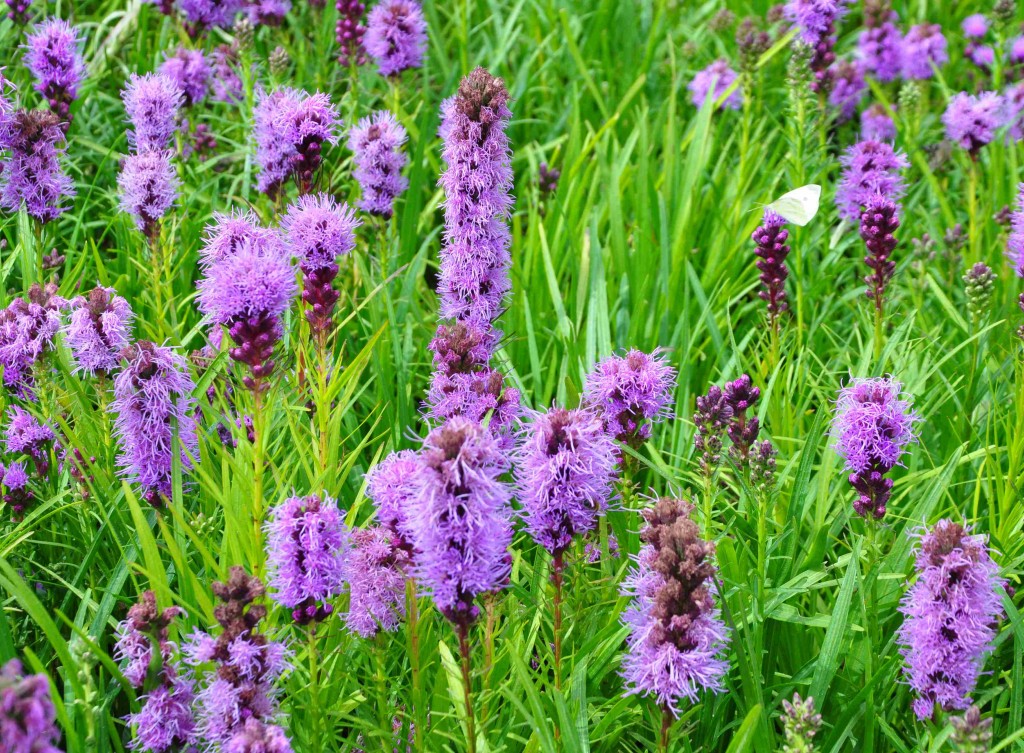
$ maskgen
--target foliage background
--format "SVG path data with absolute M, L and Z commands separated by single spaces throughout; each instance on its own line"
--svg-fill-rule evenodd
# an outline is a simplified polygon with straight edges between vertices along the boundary
M 437 300 L 430 287 L 440 242 L 438 107 L 475 64 L 504 77 L 513 95 L 516 203 L 513 221 L 513 292 L 504 320 L 503 366 L 531 408 L 576 403 L 585 373 L 597 359 L 621 348 L 665 348 L 679 373 L 675 420 L 657 428 L 606 527 L 618 537 L 624 556 L 589 565 L 576 549 L 568 569 L 565 692 L 552 684 L 549 558 L 521 534 L 515 540 L 512 584 L 492 605 L 475 636 L 475 688 L 483 745 L 491 751 L 640 751 L 653 749 L 659 718 L 652 704 L 623 695 L 617 662 L 623 644 L 618 587 L 638 546 L 639 510 L 648 495 L 700 492 L 692 445 L 693 400 L 711 384 L 748 372 L 763 389 L 759 418 L 779 450 L 779 487 L 767 526 L 758 530 L 750 492 L 727 470 L 714 500 L 723 603 L 732 631 L 728 691 L 689 708 L 677 730 L 677 750 L 770 750 L 780 747 L 779 705 L 796 691 L 814 696 L 824 717 L 819 750 L 942 750 L 950 731 L 945 719 L 926 726 L 914 720 L 896 646 L 897 605 L 912 572 L 910 533 L 944 515 L 965 519 L 990 538 L 1006 578 L 1016 587 L 1024 553 L 1020 483 L 1024 472 L 1024 387 L 1016 299 L 1021 286 L 1003 259 L 1005 237 L 991 215 L 1013 201 L 1023 153 L 1019 144 L 992 143 L 978 162 L 977 203 L 967 201 L 971 165 L 963 153 L 937 162 L 927 150 L 943 136 L 939 118 L 950 93 L 977 84 L 960 52 L 959 21 L 987 3 L 895 2 L 904 22 L 940 22 L 950 37 L 953 62 L 924 87 L 918 107 L 900 109 L 898 146 L 912 161 L 882 360 L 874 357 L 872 310 L 863 294 L 863 246 L 854 228 L 839 223 L 832 201 L 840 149 L 856 140 L 856 124 L 835 126 L 793 108 L 786 84 L 787 48 L 766 54 L 738 113 L 695 109 L 684 88 L 694 73 L 721 55 L 737 61 L 732 29 L 713 33 L 707 23 L 720 8 L 763 17 L 769 3 L 637 0 L 464 0 L 423 3 L 431 32 L 425 68 L 388 83 L 367 66 L 354 75 L 335 64 L 334 8 L 315 9 L 300 0 L 281 29 L 259 28 L 243 105 L 206 104 L 191 116 L 211 126 L 219 142 L 215 159 L 182 161 L 183 196 L 164 232 L 165 268 L 150 265 L 143 239 L 117 209 L 115 173 L 127 145 L 119 92 L 129 71 L 151 71 L 185 37 L 153 7 L 134 0 L 48 5 L 84 29 L 89 75 L 74 111 L 68 155 L 79 193 L 72 209 L 37 238 L 24 216 L 1 217 L 3 305 L 37 279 L 38 255 L 54 246 L 66 255 L 60 292 L 68 297 L 97 283 L 118 288 L 139 314 L 135 335 L 194 350 L 206 344 L 194 297 L 197 251 L 213 212 L 250 204 L 269 222 L 278 210 L 255 192 L 250 134 L 254 86 L 286 83 L 329 92 L 349 124 L 379 107 L 392 108 L 410 132 L 410 186 L 390 224 L 367 222 L 338 280 L 342 294 L 331 381 L 313 384 L 314 419 L 292 367 L 313 357 L 294 308 L 280 359 L 284 375 L 271 393 L 262 494 L 256 493 L 252 445 L 225 446 L 213 429 L 226 408 L 205 403 L 199 467 L 162 512 L 147 508 L 116 475 L 104 386 L 69 376 L 67 351 L 59 349 L 37 408 L 94 462 L 87 499 L 65 474 L 54 473 L 25 521 L 0 521 L 0 661 L 17 655 L 52 679 L 68 751 L 121 751 L 127 736 L 121 719 L 137 702 L 111 658 L 113 626 L 144 588 L 188 609 L 187 627 L 212 625 L 210 583 L 234 564 L 263 567 L 250 519 L 291 492 L 322 489 L 339 499 L 353 525 L 371 517 L 362 475 L 392 448 L 413 447 L 425 431 L 417 411 L 427 383 Z M 368 643 L 346 633 L 337 618 L 320 626 L 318 695 L 309 687 L 309 638 L 274 609 L 271 632 L 291 638 L 296 666 L 284 683 L 283 708 L 297 751 L 391 748 L 392 718 L 430 709 L 425 750 L 462 750 L 461 692 L 450 627 L 422 600 L 423 698 L 412 697 L 406 631 Z M 896 374 L 914 397 L 922 434 L 898 480 L 873 567 L 826 429 L 830 403 L 845 378 Z M 764 202 L 810 181 L 824 185 L 822 213 L 791 236 L 791 302 L 777 363 L 771 355 L 750 240 Z M 976 696 L 1002 749 L 1024 749 L 1024 628 L 1017 597 L 1005 599 L 1006 616 Z M 960 277 L 967 262 L 986 260 L 999 274 L 993 308 L 980 322 L 969 319 Z M 25 104 L 41 105 L 20 62 L 21 29 L 0 22 L 0 59 Z M 326 153 L 322 187 L 354 203 L 351 156 L 343 144 Z M 958 222 L 974 231 L 964 260 L 939 243 L 928 250 L 909 242 L 926 234 L 936 240 Z M 562 168 L 558 191 L 542 201 L 535 176 L 542 160 Z M 875 580 L 880 642 L 865 630 L 865 597 Z M 273 81 L 266 59 L 277 44 L 288 51 L 290 73 Z M 861 17 L 857 9 L 841 25 L 839 51 L 852 49 Z M 200 392 L 228 367 L 223 357 L 196 372 Z M 766 589 L 758 593 L 758 546 L 767 553 Z M 896 87 L 875 86 L 875 101 L 896 102 Z M 206 49 L 230 35 L 214 31 Z

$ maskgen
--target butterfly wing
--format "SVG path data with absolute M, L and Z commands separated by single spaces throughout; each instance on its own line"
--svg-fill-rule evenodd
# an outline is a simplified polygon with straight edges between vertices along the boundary
M 821 192 L 821 185 L 811 184 L 790 191 L 767 206 L 791 223 L 802 227 L 808 224 L 818 212 Z

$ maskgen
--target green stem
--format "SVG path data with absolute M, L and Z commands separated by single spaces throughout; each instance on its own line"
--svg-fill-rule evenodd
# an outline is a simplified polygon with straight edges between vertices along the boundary
M 553 644 L 555 688 L 561 690 L 562 686 L 561 664 L 562 652 L 562 595 L 564 564 L 564 553 L 560 551 L 554 555 L 552 569 L 552 580 L 554 588 L 553 605 Z
M 413 691 L 414 742 L 417 753 L 425 753 L 425 738 L 426 726 L 423 708 L 419 638 L 418 629 L 418 605 L 415 580 L 411 577 L 406 579 L 406 607 L 409 653 Z
M 254 533 L 254 561 L 256 565 L 253 570 L 259 575 L 262 571 L 262 526 L 264 502 L 264 463 L 265 421 L 262 386 L 258 381 L 253 392 L 254 400 L 254 414 L 253 421 L 255 436 L 255 441 L 253 450 L 254 460 L 252 520 Z
M 661 706 L 662 716 L 662 720 L 659 738 L 658 752 L 662 753 L 667 753 L 669 749 L 670 735 L 674 720 L 672 713 L 667 706 Z
M 969 256 L 968 267 L 980 260 L 980 247 L 978 235 L 977 210 L 977 162 L 972 158 L 969 165 L 969 177 L 968 204 L 969 214 L 969 236 L 968 240 Z
M 475 722 L 471 697 L 471 652 L 468 635 L 469 630 L 467 625 L 460 625 L 457 629 L 458 634 L 461 663 L 462 678 L 464 690 L 467 746 L 468 753 L 476 753 L 476 737 Z
M 319 753 L 323 750 L 323 729 L 319 696 L 320 687 L 319 678 L 319 662 L 315 622 L 309 624 L 308 633 L 308 654 L 310 678 L 310 691 L 312 722 L 312 749 Z
M 875 302 L 874 333 L 874 358 L 879 369 L 881 368 L 884 334 L 883 309 L 880 300 Z M 882 293 L 876 289 L 876 296 Z

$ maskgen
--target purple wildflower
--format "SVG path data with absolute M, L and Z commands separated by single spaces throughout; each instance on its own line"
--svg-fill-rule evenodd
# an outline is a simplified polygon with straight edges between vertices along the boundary
M 527 531 L 533 539 L 554 556 L 558 556 L 571 545 L 574 537 L 587 534 L 596 528 L 598 515 L 602 513 L 613 492 L 617 459 L 616 449 L 599 416 L 588 410 L 570 410 L 555 407 L 546 413 L 537 414 L 522 435 L 522 443 L 516 455 L 516 474 L 517 496 L 522 506 Z
M 1024 183 L 1020 183 L 1018 187 L 1017 206 L 1011 217 L 1011 227 L 1007 242 L 1008 256 L 1018 276 L 1024 278 Z
M 114 379 L 114 399 L 110 407 L 116 415 L 115 432 L 121 452 L 118 457 L 119 474 L 142 486 L 146 498 L 153 506 L 162 504 L 161 496 L 170 497 L 173 459 L 176 445 L 183 470 L 189 471 L 198 452 L 196 434 L 195 401 L 191 396 L 195 386 L 186 366 L 185 360 L 168 347 L 162 347 L 146 341 L 140 341 L 123 350 L 122 356 L 127 362 Z
M 84 372 L 90 375 L 113 371 L 118 364 L 120 351 L 129 344 L 134 314 L 128 301 L 119 295 L 111 288 L 96 287 L 85 297 L 79 296 L 71 300 L 68 305 L 70 315 L 62 330 L 65 343 L 71 352 L 74 373 Z
M 344 513 L 331 498 L 314 494 L 307 497 L 291 497 L 272 510 L 271 518 L 265 525 L 269 584 L 274 591 L 273 599 L 281 605 L 292 609 L 292 617 L 299 625 L 322 620 L 333 611 L 328 601 L 341 592 L 344 581 L 344 567 L 348 543 L 348 530 L 343 521 Z
M 770 328 L 777 333 L 780 315 L 789 308 L 786 300 L 785 281 L 788 276 L 788 269 L 785 262 L 791 248 L 787 243 L 789 231 L 785 229 L 786 220 L 771 209 L 766 209 L 762 224 L 754 231 L 752 238 L 756 245 L 755 254 L 758 258 L 756 265 L 759 271 L 762 288 L 758 295 L 766 302 Z
M 843 167 L 840 184 L 836 191 L 836 204 L 843 219 L 859 220 L 863 210 L 876 195 L 880 195 L 894 202 L 898 202 L 905 190 L 900 171 L 909 164 L 905 156 L 887 143 L 865 139 L 849 147 L 840 160 Z
M 408 69 L 421 67 L 427 41 L 427 25 L 420 6 L 416 0 L 381 0 L 368 14 L 363 46 L 367 54 L 375 60 L 381 76 L 395 76 Z
M 34 416 L 16 405 L 11 405 L 8 411 L 8 423 L 5 433 L 5 448 L 8 453 L 26 455 L 32 458 L 39 476 L 45 476 L 49 468 L 49 451 L 51 443 L 55 440 L 55 434 L 50 426 L 37 420 Z
M 281 235 L 277 230 L 261 226 L 257 217 L 250 210 L 240 211 L 233 210 L 229 213 L 214 213 L 213 224 L 207 225 L 199 262 L 201 267 L 207 268 L 237 254 L 245 247 L 264 255 L 286 257 L 288 252 Z
M 838 122 L 844 122 L 852 118 L 865 94 L 867 88 L 865 83 L 863 70 L 858 62 L 841 61 L 835 64 L 832 73 L 832 85 L 829 95 L 829 103 L 838 113 L 837 118 Z
M 354 174 L 361 187 L 363 195 L 358 207 L 369 213 L 387 218 L 392 216 L 395 199 L 408 188 L 408 180 L 400 174 L 409 160 L 402 148 L 408 138 L 405 129 L 389 111 L 380 110 L 361 120 L 349 133 L 348 148 L 353 151 L 356 167 Z
M 881 82 L 890 82 L 900 77 L 903 66 L 903 37 L 897 25 L 898 15 L 886 7 L 871 15 L 865 7 L 865 29 L 858 38 L 858 58 L 865 71 Z
M 7 17 L 14 25 L 23 25 L 28 22 L 30 14 L 31 0 L 5 0 L 9 9 L 7 13 Z
M 136 226 L 154 245 L 159 238 L 161 219 L 177 199 L 180 185 L 175 168 L 171 161 L 172 154 L 171 150 L 151 150 L 127 155 L 123 160 L 121 171 L 118 176 L 121 209 L 132 216 Z
M 480 613 L 473 601 L 478 595 L 503 588 L 511 565 L 508 550 L 512 535 L 510 503 L 512 491 L 499 478 L 505 467 L 499 446 L 491 432 L 469 419 L 457 417 L 430 432 L 424 441 L 418 465 L 410 481 L 410 505 L 407 522 L 416 552 L 415 563 L 416 577 L 428 588 L 437 607 L 463 634 Z
M 810 67 L 816 77 L 812 87 L 814 91 L 828 91 L 831 86 L 831 68 L 835 60 L 834 48 L 836 40 L 836 22 L 847 13 L 847 0 L 788 0 L 784 8 L 785 17 L 793 23 L 800 30 L 799 39 L 811 48 L 812 52 Z
M 1024 63 L 1024 35 L 1021 35 L 1012 40 L 1008 57 L 1009 62 L 1014 65 L 1019 65 Z
M 27 509 L 31 506 L 35 499 L 34 495 L 28 486 L 29 478 L 23 462 L 13 461 L 4 470 L 1 464 L 0 469 L 3 473 L 0 479 L 6 488 L 6 492 L 3 497 L 3 502 L 12 512 L 16 520 L 21 517 Z
M 302 195 L 296 203 L 290 206 L 280 224 L 293 253 L 299 258 L 303 279 L 302 298 L 309 307 L 305 314 L 314 335 L 322 346 L 330 328 L 333 311 L 340 294 L 331 286 L 339 270 L 337 259 L 351 252 L 355 245 L 355 230 L 361 223 L 346 203 L 337 204 L 328 194 Z
M 152 73 L 142 76 L 132 73 L 128 83 L 121 95 L 129 121 L 134 129 L 128 132 L 129 144 L 139 152 L 167 149 L 177 129 L 177 115 L 184 96 L 182 91 L 171 77 L 162 73 Z
M 709 479 L 721 464 L 722 458 L 723 439 L 733 415 L 733 410 L 722 389 L 716 385 L 710 385 L 707 394 L 696 399 L 696 410 L 693 419 L 695 425 L 694 442 L 695 450 L 701 454 L 699 462 L 704 475 Z
M 32 384 L 31 368 L 53 347 L 54 338 L 61 325 L 61 313 L 68 303 L 57 294 L 57 284 L 47 283 L 44 287 L 35 282 L 30 288 L 26 298 L 16 298 L 4 309 L 0 311 L 0 364 L 4 371 L 4 384 L 23 397 L 29 394 Z
M 786 753 L 810 753 L 814 750 L 813 745 L 813 739 L 819 730 L 822 723 L 822 716 L 815 711 L 815 705 L 813 697 L 802 699 L 799 694 L 794 694 L 791 701 L 783 699 L 783 729 L 785 740 L 785 745 L 782 750 Z
M 625 356 L 611 356 L 599 362 L 587 376 L 584 387 L 584 402 L 601 412 L 608 432 L 618 440 L 636 449 L 651 436 L 651 424 L 663 421 L 670 415 L 676 372 L 666 361 L 658 349 L 649 354 L 634 349 L 627 352 Z
M 972 14 L 964 19 L 961 26 L 964 36 L 969 39 L 978 39 L 982 38 L 987 34 L 989 25 L 986 17 L 982 14 Z
M 45 674 L 24 675 L 20 662 L 13 658 L 0 669 L 0 737 L 3 741 L 5 753 L 61 753 L 57 745 L 61 736 L 56 721 L 56 712 L 51 699 L 49 682 Z
M 237 50 L 229 45 L 223 44 L 213 49 L 210 83 L 214 99 L 219 102 L 232 104 L 241 102 L 244 96 L 243 83 L 238 71 L 239 62 Z
M 998 619 L 1003 613 L 1001 598 L 1003 583 L 998 576 L 998 566 L 992 561 L 984 535 L 970 535 L 968 528 L 948 520 L 940 520 L 932 530 L 923 533 L 916 551 L 917 580 L 904 597 L 900 609 L 906 618 L 899 632 L 899 641 L 910 685 L 918 696 L 913 705 L 916 715 L 923 720 L 931 718 L 937 703 L 945 711 L 968 709 L 971 703 L 970 696 L 976 686 L 986 654 L 991 650 Z
M 161 683 L 140 699 L 142 706 L 139 712 L 128 716 L 127 721 L 135 730 L 135 736 L 129 745 L 129 749 L 156 753 L 181 750 L 194 750 L 193 744 L 197 741 L 196 724 L 192 708 L 195 696 L 191 678 L 174 673 L 164 677 Z
M 1008 86 L 1004 93 L 1005 111 L 1005 119 L 1008 126 L 1007 139 L 1014 141 L 1024 141 L 1024 81 L 1020 81 L 1015 84 Z
M 895 263 L 890 256 L 898 243 L 893 234 L 899 227 L 900 223 L 896 204 L 883 196 L 877 195 L 868 202 L 861 219 L 860 233 L 868 250 L 865 262 L 872 271 L 864 280 L 868 284 L 867 297 L 873 301 L 879 313 L 883 310 L 884 292 L 895 271 Z
M 712 103 L 716 102 L 737 79 L 737 73 L 731 69 L 726 59 L 719 59 L 697 73 L 688 85 L 692 103 L 698 107 L 702 107 L 710 94 Z M 720 109 L 730 109 L 737 110 L 742 106 L 743 92 L 738 85 L 720 105 Z
M 903 56 L 903 77 L 910 79 L 929 79 L 933 74 L 933 67 L 940 68 L 948 62 L 947 43 L 940 26 L 936 24 L 920 24 L 912 27 L 904 37 Z
M 300 193 L 308 193 L 312 190 L 315 174 L 321 164 L 323 143 L 336 144 L 341 122 L 327 95 L 319 92 L 312 95 L 300 90 L 284 88 L 268 93 L 259 91 L 255 105 L 253 138 L 256 146 L 256 160 L 260 168 L 258 189 L 274 200 L 288 179 L 294 177 Z
M 914 425 L 918 418 L 905 398 L 900 382 L 888 377 L 874 379 L 856 378 L 839 391 L 831 433 L 835 449 L 850 473 L 849 482 L 860 495 L 854 506 L 856 512 L 863 516 L 884 517 L 893 482 L 883 476 L 900 462 L 908 444 L 915 440 Z
M 951 99 L 942 118 L 946 131 L 947 137 L 968 151 L 972 158 L 976 158 L 981 148 L 994 138 L 996 129 L 1003 123 L 1004 111 L 1004 103 L 1002 97 L 994 92 L 984 92 L 976 96 L 965 92 L 960 92 Z
M 64 20 L 56 18 L 49 18 L 35 26 L 27 38 L 25 61 L 35 80 L 34 88 L 46 99 L 51 110 L 63 121 L 68 121 L 70 105 L 77 97 L 79 85 L 86 72 L 80 49 L 80 42 L 77 29 Z
M 159 73 L 171 79 L 183 94 L 183 106 L 188 107 L 199 103 L 205 98 L 208 88 L 211 71 L 208 63 L 201 50 L 193 50 L 183 47 L 179 47 L 173 56 L 168 57 L 159 68 Z
M 696 701 L 700 689 L 721 692 L 728 665 L 721 657 L 728 634 L 715 604 L 713 578 L 716 570 L 713 562 L 714 544 L 701 540 L 698 526 L 691 518 L 692 506 L 686 501 L 663 498 L 644 513 L 646 524 L 641 532 L 642 548 L 622 591 L 633 600 L 621 619 L 630 630 L 622 668 L 628 693 L 655 697 L 661 707 L 678 717 L 682 700 Z
M 7 147 L 11 152 L 0 170 L 0 206 L 11 212 L 18 212 L 23 204 L 28 214 L 43 223 L 52 221 L 69 208 L 64 201 L 75 196 L 74 184 L 61 165 L 67 146 L 64 131 L 56 114 L 51 111 L 17 111 L 11 120 Z
M 190 34 L 194 37 L 203 29 L 218 27 L 226 28 L 231 26 L 237 13 L 241 11 L 243 6 L 243 0 L 178 0 L 178 6 L 188 23 Z
M 733 381 L 725 384 L 724 397 L 731 410 L 727 433 L 733 445 L 729 452 L 739 464 L 745 465 L 752 445 L 758 436 L 760 428 L 759 419 L 755 416 L 747 416 L 747 411 L 753 409 L 761 394 L 760 389 L 753 385 L 750 377 L 745 374 Z
M 208 683 L 197 693 L 196 704 L 200 737 L 210 746 L 224 746 L 252 721 L 270 723 L 278 709 L 274 683 L 287 667 L 287 651 L 284 644 L 270 640 L 256 629 L 266 615 L 266 607 L 254 602 L 264 595 L 265 589 L 258 577 L 248 576 L 243 568 L 236 566 L 230 569 L 228 581 L 214 583 L 213 591 L 221 603 L 213 613 L 222 630 L 216 638 L 199 630 L 191 635 L 185 647 L 186 661 L 195 667 L 214 662 L 217 670 L 208 677 Z
M 873 104 L 861 113 L 861 139 L 869 141 L 893 142 L 897 134 L 895 123 L 888 110 L 883 105 Z
M 409 555 L 402 547 L 400 539 L 388 529 L 380 525 L 354 531 L 352 538 L 353 546 L 345 566 L 345 578 L 350 588 L 350 607 L 345 619 L 348 629 L 364 638 L 371 638 L 380 631 L 391 632 L 396 631 L 405 615 L 404 594 L 406 575 L 411 566 Z
M 340 46 L 339 57 L 339 62 L 342 67 L 357 66 L 362 65 L 365 61 L 365 52 L 362 41 L 366 31 L 363 21 L 365 6 L 361 0 L 336 0 L 335 4 L 338 18 L 335 32 L 336 40 Z
M 274 27 L 282 24 L 285 18 L 292 8 L 292 0 L 250 0 L 245 9 L 251 22 L 255 27 L 260 25 Z
M 232 737 L 224 742 L 222 749 L 223 753 L 292 753 L 291 743 L 283 729 L 275 724 L 266 724 L 250 717 Z
M 558 168 L 551 167 L 546 163 L 541 163 L 538 170 L 538 183 L 540 191 L 542 195 L 549 195 L 555 193 L 557 190 L 561 172 Z
M 243 383 L 249 389 L 259 394 L 269 386 L 265 381 L 273 372 L 275 365 L 272 356 L 274 347 L 282 334 L 280 318 L 288 308 L 296 290 L 293 268 L 276 243 L 263 244 L 258 240 L 244 240 L 233 255 L 223 257 L 208 266 L 205 276 L 198 284 L 200 310 L 217 324 L 226 326 L 236 346 L 230 350 L 231 359 L 249 366 L 251 374 L 244 376 Z
M 366 494 L 374 503 L 378 522 L 404 541 L 408 534 L 407 519 L 412 502 L 411 493 L 411 480 L 418 465 L 418 457 L 414 451 L 406 450 L 392 453 L 366 474 Z
M 995 62 L 995 51 L 991 46 L 971 43 L 965 50 L 965 55 L 978 67 L 988 71 Z

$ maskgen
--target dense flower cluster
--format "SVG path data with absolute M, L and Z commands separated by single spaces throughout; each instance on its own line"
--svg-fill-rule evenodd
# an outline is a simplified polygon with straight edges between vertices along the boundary
M 12 753 L 62 753 L 57 746 L 60 736 L 56 721 L 56 711 L 51 699 L 49 682 L 45 674 L 25 675 L 18 659 L 12 659 L 0 668 L 0 738 L 3 742 L 3 750 Z
M 657 350 L 649 354 L 634 349 L 621 356 L 612 355 L 599 362 L 587 376 L 584 388 L 584 399 L 587 404 L 600 412 L 604 420 L 607 431 L 619 441 L 635 449 L 651 437 L 651 425 L 665 420 L 670 413 L 675 385 L 676 371 L 669 365 L 661 352 Z
M 46 100 L 51 110 L 63 121 L 68 121 L 70 106 L 77 98 L 79 86 L 85 75 L 85 68 L 80 49 L 81 42 L 77 30 L 66 21 L 56 18 L 49 18 L 34 27 L 27 39 L 25 61 L 35 80 L 34 87 Z
M 124 159 L 118 177 L 121 209 L 132 216 L 136 226 L 151 242 L 155 242 L 160 232 L 160 222 L 164 215 L 176 202 L 180 185 L 175 168 L 171 161 L 172 154 L 171 150 L 151 150 L 127 155 Z
M 814 699 L 810 697 L 804 699 L 798 694 L 794 694 L 792 700 L 783 700 L 783 727 L 785 742 L 782 749 L 782 753 L 813 753 L 813 739 L 822 724 L 822 716 L 815 711 Z
M 405 583 L 411 564 L 409 553 L 402 548 L 400 538 L 388 528 L 381 526 L 371 526 L 352 533 L 352 547 L 344 567 L 344 577 L 349 587 L 350 601 L 345 620 L 348 629 L 365 638 L 374 637 L 379 631 L 392 632 L 398 629 L 405 614 Z
M 244 5 L 243 0 L 177 0 L 178 7 L 186 19 L 189 29 L 193 36 L 197 36 L 202 30 L 214 27 L 230 27 L 237 14 L 241 11 Z
M 282 88 L 269 93 L 262 91 L 258 93 L 254 113 L 255 123 L 253 133 L 256 149 L 256 160 L 260 168 L 258 189 L 275 199 L 286 181 L 294 177 L 300 193 L 307 193 L 312 190 L 316 173 L 321 163 L 324 144 L 337 144 L 341 121 L 327 94 L 317 92 L 311 95 L 301 90 Z
M 730 68 L 727 60 L 719 59 L 697 73 L 688 86 L 693 104 L 699 107 L 703 106 L 710 96 L 712 103 L 716 102 L 724 95 L 726 91 L 737 80 L 737 73 Z M 744 95 L 738 85 L 721 103 L 720 108 L 738 110 L 742 105 Z
M 698 526 L 690 517 L 693 506 L 682 500 L 663 498 L 643 513 L 646 524 L 640 534 L 643 546 L 622 591 L 633 600 L 621 619 L 630 630 L 622 670 L 629 692 L 655 698 L 662 707 L 679 717 L 683 700 L 696 701 L 701 690 L 723 691 L 722 680 L 729 666 L 722 656 L 728 634 L 714 601 L 714 544 L 701 540 Z
M 0 126 L 0 148 L 9 150 L 9 158 L 0 164 L 0 206 L 10 212 L 18 212 L 23 205 L 29 215 L 43 223 L 54 220 L 70 208 L 64 203 L 76 194 L 74 183 L 62 165 L 67 146 L 63 127 L 57 115 L 52 112 L 37 110 L 30 111 L 22 110 L 13 114 L 5 128 Z
M 969 152 L 972 157 L 976 157 L 981 148 L 990 142 L 995 136 L 995 132 L 1003 123 L 1003 111 L 1004 103 L 1002 97 L 994 92 L 985 92 L 975 95 L 965 92 L 960 92 L 953 97 L 942 117 L 948 138 Z
M 151 150 L 165 150 L 170 143 L 177 129 L 177 117 L 184 95 L 182 91 L 171 77 L 162 73 L 152 73 L 141 76 L 132 73 L 122 95 L 127 115 L 132 128 L 128 133 L 129 144 L 139 153 Z
M 841 218 L 852 220 L 859 220 L 864 209 L 877 194 L 897 203 L 905 191 L 903 178 L 899 172 L 909 164 L 904 155 L 893 148 L 889 143 L 865 139 L 853 145 L 844 152 L 841 161 L 843 167 L 840 183 L 836 190 L 836 202 Z
M 905 661 L 905 671 L 911 686 L 917 695 L 912 708 L 920 719 L 931 719 L 936 704 L 946 711 L 969 708 L 970 698 L 982 669 L 982 664 L 996 634 L 997 620 L 1003 612 L 1001 601 L 1002 583 L 983 536 L 970 534 L 964 526 L 949 520 L 940 520 L 933 528 L 922 535 L 916 553 L 917 580 L 905 596 L 901 606 L 905 620 L 899 631 L 899 641 Z
M 836 40 L 836 24 L 847 12 L 847 0 L 788 0 L 784 8 L 785 17 L 799 29 L 799 39 L 811 49 L 810 67 L 815 77 L 812 87 L 816 91 L 828 91 L 831 86 L 831 68 L 835 60 L 834 48 Z
M 159 73 L 166 76 L 174 82 L 183 95 L 183 106 L 188 107 L 200 103 L 205 97 L 208 91 L 211 69 L 202 51 L 179 47 L 176 52 L 165 60 L 159 68 Z
M 414 451 L 406 450 L 390 454 L 367 474 L 366 483 L 366 494 L 375 504 L 377 521 L 400 539 L 405 540 L 408 535 L 407 520 L 412 502 L 411 495 L 411 480 L 418 465 L 418 457 Z
M 716 385 L 711 385 L 706 394 L 696 399 L 696 410 L 693 419 L 695 425 L 694 442 L 695 450 L 700 454 L 699 461 L 703 474 L 707 477 L 711 477 L 722 462 L 723 439 L 733 415 L 732 408 L 723 390 Z
M 129 344 L 134 313 L 129 303 L 112 289 L 97 286 L 85 297 L 79 296 L 68 302 L 69 315 L 62 331 L 64 341 L 71 352 L 74 371 L 94 375 L 113 371 L 119 362 L 120 352 Z
M 868 286 L 866 293 L 868 298 L 873 301 L 880 314 L 883 310 L 885 288 L 895 272 L 895 261 L 891 258 L 897 242 L 893 234 L 899 227 L 900 223 L 896 204 L 883 196 L 877 195 L 870 199 L 861 217 L 860 233 L 868 250 L 865 262 L 872 272 L 864 278 Z
M 771 328 L 777 329 L 780 315 L 789 308 L 786 300 L 785 281 L 788 276 L 788 269 L 785 262 L 791 248 L 787 243 L 789 232 L 785 228 L 786 220 L 771 209 L 766 209 L 762 224 L 755 230 L 752 237 L 756 245 L 755 254 L 758 258 L 756 265 L 760 273 L 761 289 L 758 295 L 765 301 Z
M 408 69 L 421 67 L 427 40 L 427 27 L 420 4 L 414 0 L 382 0 L 369 12 L 363 43 L 365 51 L 377 64 L 379 73 L 384 76 L 395 76 Z
M 407 139 L 406 131 L 391 112 L 381 110 L 363 119 L 350 130 L 348 146 L 353 152 L 356 165 L 354 176 L 359 183 L 362 191 L 362 198 L 358 206 L 368 213 L 385 217 L 392 216 L 395 199 L 408 188 L 408 181 L 401 173 L 408 161 L 403 147 Z
M 9 453 L 29 456 L 35 464 L 37 475 L 45 476 L 49 468 L 49 450 L 56 437 L 51 427 L 17 405 L 11 405 L 7 412 L 8 423 L 5 432 L 5 449 Z
M 901 76 L 903 67 L 903 37 L 897 25 L 898 15 L 889 8 L 886 0 L 869 0 L 865 4 L 865 30 L 860 33 L 858 40 L 858 57 L 865 70 L 881 82 L 893 81 Z
M 837 112 L 837 121 L 841 123 L 850 120 L 856 113 L 858 107 L 867 89 L 863 70 L 859 62 L 841 61 L 834 65 L 831 74 L 831 89 L 829 93 L 829 103 Z
M 866 141 L 879 141 L 892 142 L 896 137 L 897 133 L 895 124 L 890 113 L 884 106 L 875 104 L 864 110 L 861 115 L 861 138 Z
M 909 79 L 929 79 L 933 74 L 933 68 L 940 68 L 948 62 L 947 43 L 940 26 L 926 23 L 912 26 L 903 39 L 903 64 L 902 75 Z
M 0 311 L 0 364 L 4 372 L 4 384 L 18 395 L 23 397 L 30 394 L 33 381 L 31 369 L 53 346 L 55 337 L 60 328 L 62 312 L 67 305 L 67 301 L 57 294 L 57 285 L 53 283 L 42 285 L 35 283 L 30 288 L 26 298 L 16 298 L 4 309 Z
M 366 30 L 364 23 L 365 5 L 361 0 L 336 0 L 335 4 L 338 18 L 335 32 L 336 40 L 340 47 L 339 58 L 340 65 L 345 67 L 362 65 L 365 61 L 365 50 L 363 46 L 363 40 Z

